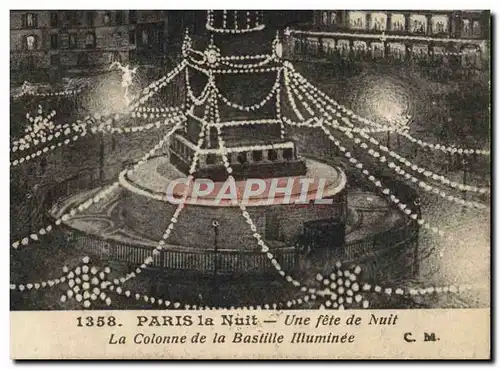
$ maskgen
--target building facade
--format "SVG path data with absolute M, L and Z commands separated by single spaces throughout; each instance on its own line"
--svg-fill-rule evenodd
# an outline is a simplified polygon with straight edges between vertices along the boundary
M 314 25 L 317 29 L 335 31 L 346 31 L 358 33 L 375 33 L 384 32 L 389 35 L 420 35 L 429 37 L 475 39 L 488 39 L 489 25 L 489 15 L 487 11 L 426 11 L 422 10 L 416 11 L 399 11 L 395 10 L 387 11 L 333 11 L 321 10 L 314 12 Z
M 116 61 L 124 63 L 136 63 L 152 55 L 156 57 L 164 54 L 168 22 L 166 11 L 107 10 L 87 11 L 14 11 L 10 15 L 10 52 L 11 72 L 23 75 L 41 75 L 50 76 L 62 70 L 73 71 L 82 71 L 106 66 Z
M 353 11 L 319 10 L 314 12 L 313 24 L 306 28 L 290 30 L 290 53 L 329 54 L 354 59 L 384 59 L 388 57 L 392 59 L 431 62 L 443 62 L 447 64 L 483 67 L 489 64 L 489 49 L 490 15 L 488 11 L 402 11 L 395 10 L 387 11 L 367 11 L 357 10 Z

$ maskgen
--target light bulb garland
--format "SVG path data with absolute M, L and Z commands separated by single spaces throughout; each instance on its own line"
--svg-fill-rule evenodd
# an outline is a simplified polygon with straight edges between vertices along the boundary
M 458 203 L 460 205 L 472 208 L 481 209 L 488 209 L 489 207 L 481 203 L 474 201 L 467 201 L 463 199 L 449 194 L 437 188 L 422 181 L 398 166 L 393 162 L 388 160 L 376 150 L 368 149 L 367 145 L 359 139 L 357 138 L 353 138 L 348 129 L 340 126 L 333 121 L 328 124 L 334 128 L 339 130 L 352 140 L 357 144 L 361 143 L 360 147 L 364 149 L 367 153 L 377 159 L 382 163 L 384 163 L 391 169 L 406 180 L 410 180 L 414 184 L 418 184 L 418 186 L 427 192 L 436 195 L 441 196 L 442 198 L 452 202 Z
M 302 121 L 305 119 L 300 111 L 297 106 L 294 98 L 291 92 L 290 87 L 289 75 L 285 71 L 284 75 L 285 87 L 287 98 L 293 111 L 299 120 Z
M 259 102 L 255 104 L 246 106 L 235 103 L 232 102 L 228 99 L 219 91 L 214 82 L 212 82 L 212 87 L 218 98 L 222 100 L 225 104 L 233 108 L 243 111 L 250 111 L 257 110 L 261 108 L 274 96 L 275 96 L 276 92 L 279 88 L 280 83 L 281 69 L 279 69 L 277 73 L 276 79 L 269 93 Z
M 385 40 L 389 40 L 393 39 L 400 40 L 413 40 L 429 42 L 430 41 L 442 41 L 440 42 L 463 44 L 479 43 L 481 40 L 477 41 L 475 40 L 455 38 L 445 38 L 429 37 L 417 36 L 395 35 L 382 33 L 380 34 L 349 33 L 339 32 L 325 32 L 307 31 L 288 29 L 288 33 L 291 35 L 296 34 L 300 34 L 313 36 L 336 37 L 346 37 L 350 36 L 358 38 L 376 39 L 385 38 Z
M 133 112 L 136 113 L 170 113 L 178 112 L 182 113 L 185 109 L 185 105 L 181 104 L 180 106 L 168 107 L 162 107 L 144 106 L 140 106 L 136 108 Z
M 48 145 L 32 153 L 17 159 L 12 160 L 10 163 L 11 166 L 15 166 L 27 162 L 48 152 L 76 141 L 80 138 L 85 136 L 89 131 L 95 134 L 96 132 L 109 133 L 131 133 L 139 132 L 160 128 L 165 125 L 170 121 L 175 122 L 184 122 L 187 118 L 183 115 L 168 113 L 156 114 L 167 117 L 167 119 L 149 123 L 140 126 L 122 127 L 112 127 L 109 119 L 105 125 L 104 121 L 100 126 L 93 126 L 89 129 L 85 128 L 93 121 L 87 121 L 87 123 L 78 124 L 74 124 L 72 128 L 68 127 L 63 131 L 63 135 L 71 135 L 73 131 L 77 132 L 73 136 L 55 144 Z M 55 138 L 61 136 L 61 132 L 57 131 L 40 142 L 49 142 Z M 29 145 L 25 145 L 25 149 L 29 148 Z
M 151 157 L 164 145 L 169 136 L 181 127 L 186 118 L 181 112 L 185 106 L 161 109 L 142 106 L 161 88 L 165 86 L 185 67 L 189 65 L 209 76 L 209 83 L 205 86 L 206 96 L 196 98 L 188 86 L 188 94 L 193 102 L 208 98 L 203 118 L 194 117 L 192 109 L 187 114 L 201 121 L 202 125 L 196 146 L 192 147 L 194 154 L 188 173 L 188 184 L 193 181 L 200 154 L 214 153 L 221 156 L 230 180 L 234 180 L 227 153 L 273 148 L 288 148 L 293 142 L 243 147 L 226 148 L 221 131 L 222 127 L 255 124 L 281 124 L 281 136 L 283 140 L 285 131 L 283 123 L 293 126 L 319 127 L 353 165 L 391 200 L 399 209 L 426 229 L 443 236 L 443 232 L 422 219 L 419 214 L 414 213 L 375 178 L 329 131 L 326 125 L 339 130 L 374 157 L 385 163 L 398 174 L 415 183 L 416 178 L 376 151 L 368 148 L 367 143 L 373 144 L 421 174 L 436 180 L 441 180 L 445 185 L 447 179 L 443 177 L 412 164 L 406 159 L 384 147 L 366 132 L 381 130 L 389 130 L 389 127 L 371 122 L 375 129 L 356 128 L 348 118 L 359 118 L 353 112 L 339 105 L 312 85 L 293 69 L 291 63 L 283 62 L 286 69 L 284 77 L 287 97 L 299 119 L 299 123 L 282 116 L 280 103 L 281 89 L 280 79 L 281 67 L 259 68 L 269 62 L 266 58 L 252 66 L 225 63 L 229 60 L 241 60 L 230 57 L 221 57 L 220 53 L 212 57 L 212 66 L 216 66 L 219 61 L 232 69 L 215 69 L 207 70 L 194 66 L 184 60 L 166 76 L 154 82 L 140 92 L 140 97 L 128 108 L 133 117 L 155 118 L 164 113 L 169 118 L 163 123 L 176 122 L 175 127 L 164 136 L 162 140 L 129 170 L 122 171 L 120 179 L 124 173 L 130 174 Z M 352 271 L 340 269 L 341 263 L 336 264 L 337 270 L 332 273 L 333 279 L 318 275 L 318 281 L 330 287 L 323 290 L 305 286 L 284 271 L 259 233 L 244 204 L 240 203 L 240 209 L 262 251 L 269 258 L 272 265 L 285 280 L 309 295 L 282 303 L 252 307 L 242 307 L 242 309 L 266 308 L 283 306 L 290 307 L 310 300 L 315 300 L 318 296 L 327 298 L 322 307 L 342 308 L 358 302 L 364 308 L 368 307 L 368 302 L 355 290 L 385 294 L 409 295 L 462 292 L 471 288 L 467 286 L 454 286 L 415 288 L 393 288 L 359 283 L 355 280 L 360 271 L 358 266 Z M 221 122 L 218 107 L 218 98 L 226 104 L 247 111 L 262 108 L 262 103 L 246 106 L 232 103 L 218 91 L 213 78 L 213 74 L 252 73 L 277 70 L 277 78 L 271 92 L 264 100 L 276 97 L 276 119 L 234 122 Z M 117 293 L 153 304 L 169 306 L 172 302 L 145 295 L 124 291 L 120 284 L 133 278 L 154 262 L 153 257 L 159 255 L 171 233 L 185 204 L 188 192 L 189 184 L 183 195 L 183 199 L 176 209 L 165 232 L 150 256 L 132 273 L 100 286 Z M 91 301 L 95 301 L 105 292 L 92 293 L 88 287 L 91 283 L 83 279 L 83 273 L 79 283 L 71 278 L 73 286 L 61 298 L 62 303 L 74 296 L 77 301 L 83 301 L 84 308 L 90 308 Z M 68 220 L 77 213 L 106 198 L 119 187 L 119 182 L 115 182 L 111 186 L 101 190 L 92 198 L 65 213 L 55 221 L 56 226 Z M 161 122 L 152 122 L 143 126 L 129 127 L 111 127 L 112 120 L 108 119 L 97 127 L 90 127 L 91 132 L 104 131 L 118 133 L 140 131 L 158 127 Z M 55 285 L 69 279 L 68 274 L 61 277 L 43 282 L 19 284 L 11 284 L 11 290 L 24 291 Z M 218 133 L 219 147 L 215 149 L 201 149 L 207 130 L 211 126 L 216 127 Z M 50 225 L 12 244 L 13 249 L 26 245 L 52 230 Z M 82 124 L 60 126 L 66 132 L 77 127 L 85 134 L 87 130 L 86 126 L 94 123 L 89 120 Z M 419 186 L 429 191 L 450 200 L 450 195 L 443 196 L 441 191 L 420 181 Z M 296 105 L 294 95 L 312 117 L 306 120 Z M 186 305 L 176 301 L 172 307 L 183 307 L 189 309 L 206 309 L 206 306 Z M 459 188 L 464 191 L 478 189 L 472 186 L 453 186 L 454 182 L 448 180 L 448 185 Z M 322 112 L 322 118 L 316 117 L 308 101 Z M 101 273 L 98 269 L 94 269 L 95 273 L 87 266 L 88 273 L 86 279 L 92 274 Z M 213 14 L 209 10 L 207 23 L 213 24 Z M 38 156 L 47 151 L 46 147 L 38 153 L 31 154 L 29 158 Z M 106 295 L 102 300 L 109 306 L 112 302 Z M 86 294 L 78 294 L 73 287 L 77 287 Z M 347 127 L 340 125 L 335 117 L 339 118 Z M 186 85 L 190 84 L 186 67 Z M 459 201 L 463 205 L 476 203 Z M 353 133 L 359 135 L 363 140 L 354 137 Z M 244 31 L 237 28 L 237 23 L 235 18 L 235 30 Z M 49 146 L 55 148 L 63 143 Z M 34 136 L 28 135 L 35 143 Z M 300 90 L 306 95 L 305 100 Z M 205 55 L 208 63 L 209 55 Z M 17 150 L 22 151 L 19 144 Z M 455 202 L 457 197 L 451 196 Z M 484 155 L 490 155 L 485 150 Z M 334 108 L 326 102 L 333 104 Z
M 206 29 L 211 32 L 217 33 L 228 34 L 240 34 L 257 31 L 263 30 L 266 26 L 264 24 L 256 25 L 252 28 L 250 24 L 248 18 L 247 19 L 246 28 L 239 28 L 238 25 L 237 11 L 235 11 L 235 28 L 218 28 L 214 26 L 214 21 L 213 14 L 211 11 L 207 15 Z
M 185 76 L 186 88 L 188 96 L 195 105 L 199 106 L 205 103 L 206 100 L 209 94 L 209 91 L 212 87 L 212 81 L 210 77 L 207 83 L 198 97 L 195 96 L 190 83 L 189 74 L 189 68 L 186 68 L 185 72 Z
M 300 282 L 285 272 L 266 244 L 262 236 L 257 232 L 257 228 L 245 206 L 241 201 L 239 204 L 240 209 L 245 220 L 249 225 L 253 235 L 261 249 L 261 252 L 266 254 L 273 266 L 283 278 L 294 286 L 298 288 L 300 287 L 302 292 L 315 293 L 316 289 L 303 286 Z M 233 170 L 229 162 L 227 154 L 228 153 L 222 136 L 222 132 L 220 127 L 217 128 L 219 145 L 219 151 L 221 155 L 224 166 L 228 175 L 228 180 L 232 182 L 235 180 L 232 174 Z
M 429 143 L 413 137 L 408 133 L 397 129 L 393 126 L 376 123 L 360 116 L 354 113 L 352 110 L 348 109 L 329 97 L 307 81 L 303 76 L 293 70 L 292 71 L 292 80 L 295 85 L 302 90 L 308 87 L 315 90 L 320 95 L 339 109 L 345 112 L 349 116 L 364 124 L 368 124 L 372 126 L 376 127 L 382 131 L 386 130 L 394 132 L 409 139 L 411 141 L 422 147 L 426 147 L 435 150 L 439 150 L 443 152 L 447 152 L 452 154 L 465 155 L 473 155 L 471 154 L 489 156 L 491 151 L 487 150 L 470 148 L 464 148 L 453 146 L 449 146 Z M 288 63 L 286 67 L 291 66 Z
M 384 163 L 391 169 L 406 180 L 411 180 L 412 183 L 417 184 L 427 192 L 440 196 L 445 199 L 459 204 L 468 207 L 480 209 L 488 209 L 488 206 L 475 201 L 467 201 L 463 199 L 449 194 L 439 189 L 420 180 L 395 164 L 394 162 L 387 160 L 385 156 L 381 155 L 377 150 L 369 149 L 365 141 L 361 142 L 360 138 L 354 138 L 352 132 L 357 132 L 361 137 L 368 138 L 370 137 L 362 130 L 358 130 L 341 126 L 333 120 L 328 124 L 332 127 L 339 130 L 350 139 L 354 140 L 355 143 L 368 152 L 372 156 L 377 159 L 382 163 Z M 306 91 L 306 93 L 313 103 L 318 107 L 320 106 Z M 333 119 L 331 115 L 329 119 Z M 326 116 L 330 116 L 327 113 Z M 351 123 L 349 126 L 353 126 Z
M 53 222 L 54 225 L 58 226 L 64 222 L 65 222 L 78 213 L 83 211 L 89 208 L 92 204 L 96 204 L 112 195 L 114 191 L 118 189 L 119 185 L 118 181 L 113 183 L 113 184 L 103 189 L 98 192 L 91 198 L 83 202 L 67 211 Z M 16 249 L 23 246 L 26 246 L 34 241 L 36 242 L 39 241 L 40 236 L 50 233 L 53 229 L 53 225 L 49 224 L 48 226 L 40 228 L 39 230 L 30 234 L 30 235 L 23 238 L 15 241 L 11 244 L 12 248 Z
M 379 146 L 380 150 L 387 152 L 388 154 L 412 169 L 412 170 L 431 178 L 453 188 L 456 188 L 462 191 L 467 191 L 483 193 L 489 193 L 490 190 L 487 188 L 481 188 L 474 186 L 468 185 L 464 185 L 458 182 L 452 181 L 445 177 L 437 174 L 422 167 L 416 165 L 412 163 L 408 160 L 400 155 L 390 150 L 385 146 L 381 145 L 379 141 L 368 135 L 367 135 L 366 131 L 360 130 L 360 135 L 369 140 L 373 144 Z M 315 102 L 314 99 L 311 95 L 312 102 L 319 106 L 321 101 L 317 97 Z M 324 94 L 319 91 L 320 90 L 315 89 L 314 92 L 324 97 Z M 324 114 L 333 118 L 335 117 L 329 114 L 325 110 Z M 343 116 L 339 113 L 335 115 L 338 119 Z M 325 100 L 321 104 L 326 105 Z M 349 122 L 351 125 L 353 124 Z
M 111 270 L 109 266 L 102 268 L 92 265 L 88 256 L 82 257 L 82 263 L 70 269 L 67 265 L 62 267 L 63 273 L 60 277 L 38 282 L 29 282 L 17 284 L 10 284 L 10 290 L 13 291 L 23 293 L 56 287 L 60 287 L 63 283 L 66 289 L 64 294 L 60 298 L 60 302 L 65 303 L 71 299 L 73 299 L 80 303 L 84 309 L 89 309 L 94 304 L 100 301 L 108 306 L 113 304 L 108 292 L 112 292 L 124 297 L 150 304 L 159 308 L 170 308 L 190 310 L 264 310 L 290 308 L 301 305 L 311 300 L 316 300 L 316 294 L 306 295 L 284 301 L 263 303 L 259 305 L 239 306 L 227 307 L 229 308 L 210 306 L 203 304 L 187 304 L 176 301 L 175 302 L 161 297 L 155 297 L 144 294 L 131 291 L 122 286 L 122 282 L 117 278 L 111 280 L 110 276 Z
M 178 205 L 170 220 L 169 226 L 168 226 L 163 234 L 161 239 L 158 244 L 152 252 L 153 256 L 159 255 L 164 248 L 168 239 L 178 220 L 178 218 L 185 205 L 186 199 L 188 195 L 189 188 L 194 179 L 194 173 L 198 164 L 199 158 L 199 150 L 203 143 L 206 129 L 206 123 L 200 129 L 197 145 L 198 150 L 194 150 L 193 158 L 189 170 L 187 180 L 187 184 L 183 193 L 182 200 Z M 149 256 L 143 262 L 135 271 L 128 274 L 124 277 L 120 277 L 120 282 L 123 283 L 133 278 L 154 262 L 153 257 Z
M 251 64 L 233 63 L 229 61 L 225 60 L 221 60 L 220 63 L 228 67 L 236 69 L 236 70 L 241 69 L 253 69 L 257 68 L 262 67 L 274 61 L 275 59 L 273 55 L 266 55 L 264 60 L 262 60 L 259 62 Z M 240 60 L 244 60 L 251 59 L 248 56 L 242 56 Z
M 132 111 L 136 109 L 141 105 L 145 104 L 152 97 L 162 88 L 168 85 L 172 79 L 173 79 L 187 66 L 187 62 L 184 58 L 176 67 L 165 76 L 154 82 L 142 90 L 138 98 L 134 102 L 129 105 L 128 110 Z
M 118 180 L 111 185 L 101 190 L 91 198 L 74 207 L 66 212 L 54 221 L 54 225 L 58 226 L 63 222 L 65 222 L 78 213 L 88 209 L 92 204 L 96 204 L 103 200 L 108 199 L 119 187 L 120 184 Z M 25 237 L 14 242 L 10 245 L 15 249 L 21 246 L 25 246 L 34 241 L 38 241 L 40 235 L 45 235 L 53 230 L 53 225 L 51 224 L 33 233 L 29 237 Z M 145 162 L 161 147 L 171 134 L 181 126 L 182 122 L 179 122 L 171 131 L 166 134 L 164 138 L 137 163 L 133 166 L 133 170 L 128 170 L 129 175 L 130 174 L 141 165 Z

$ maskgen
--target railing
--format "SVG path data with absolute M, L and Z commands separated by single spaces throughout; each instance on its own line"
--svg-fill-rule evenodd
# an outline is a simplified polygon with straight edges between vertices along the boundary
M 275 273 L 275 270 L 266 255 L 259 250 L 220 250 L 216 252 L 211 249 L 206 250 L 200 249 L 176 248 L 168 248 L 153 256 L 152 247 L 122 243 L 114 240 L 107 240 L 78 231 L 74 231 L 74 240 L 78 247 L 103 259 L 116 261 L 131 265 L 140 265 L 149 257 L 153 257 L 153 261 L 148 268 L 204 273 L 211 274 L 215 269 L 215 264 L 217 260 L 217 274 L 222 275 L 252 273 L 259 274 Z M 272 251 L 281 265 L 288 270 L 293 269 L 295 262 L 295 248 L 288 247 Z

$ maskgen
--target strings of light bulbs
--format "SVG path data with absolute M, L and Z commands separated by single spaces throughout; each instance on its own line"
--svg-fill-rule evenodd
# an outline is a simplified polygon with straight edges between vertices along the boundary
M 471 154 L 490 156 L 490 150 L 477 149 L 443 145 L 426 142 L 420 139 L 415 138 L 408 133 L 397 129 L 393 126 L 389 125 L 383 125 L 372 121 L 356 114 L 351 110 L 341 105 L 336 101 L 332 99 L 327 95 L 322 92 L 313 85 L 304 77 L 299 73 L 292 69 L 289 69 L 292 75 L 292 82 L 299 88 L 304 91 L 305 88 L 308 87 L 318 94 L 325 98 L 337 108 L 344 112 L 349 116 L 361 123 L 370 125 L 383 130 L 392 131 L 406 138 L 420 146 L 453 154 L 466 155 L 473 155 Z M 291 66 L 288 63 L 286 67 Z
M 363 138 L 368 139 L 370 143 L 379 147 L 379 149 L 387 153 L 413 170 L 427 177 L 440 182 L 443 184 L 453 188 L 457 188 L 462 191 L 468 191 L 482 193 L 489 193 L 489 188 L 481 188 L 474 186 L 462 184 L 451 180 L 441 175 L 439 175 L 427 169 L 412 163 L 408 160 L 395 152 L 390 150 L 375 139 L 367 134 L 366 131 L 360 130 L 360 134 Z M 321 99 L 318 95 L 324 96 L 316 89 L 311 92 L 316 93 L 316 97 L 310 94 L 312 102 L 316 104 L 316 106 L 321 105 L 325 106 L 326 102 L 324 101 L 320 102 Z M 301 84 L 297 82 L 295 86 L 300 89 L 301 88 Z M 334 118 L 325 111 L 323 114 Z M 337 117 L 342 116 L 338 111 Z M 302 90 L 305 91 L 304 86 L 302 86 Z
M 437 188 L 422 181 L 398 166 L 393 162 L 387 160 L 385 156 L 380 154 L 380 152 L 372 149 L 368 149 L 368 146 L 364 140 L 363 142 L 358 137 L 354 138 L 352 132 L 356 132 L 353 129 L 339 125 L 335 120 L 331 120 L 327 123 L 332 127 L 339 130 L 347 137 L 373 157 L 386 165 L 406 180 L 411 180 L 411 182 L 418 185 L 427 192 L 441 197 L 449 201 L 457 203 L 463 206 L 480 209 L 488 209 L 488 206 L 475 201 L 467 201 L 463 199 L 449 194 Z M 362 137 L 369 138 L 365 131 L 359 131 L 358 134 Z M 307 97 L 312 100 L 312 96 L 306 93 Z M 315 103 L 317 102 L 312 102 L 318 107 L 320 106 Z M 299 98 L 303 99 L 300 94 Z

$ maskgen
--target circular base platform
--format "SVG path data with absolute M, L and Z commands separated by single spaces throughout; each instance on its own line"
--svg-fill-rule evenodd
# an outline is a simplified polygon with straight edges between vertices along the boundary
M 182 199 L 184 191 L 189 191 L 183 210 L 168 239 L 171 243 L 201 250 L 214 249 L 215 237 L 214 222 L 219 223 L 217 241 L 219 250 L 251 250 L 261 249 L 257 245 L 254 233 L 242 214 L 239 204 L 242 200 L 257 230 L 272 248 L 279 248 L 294 245 L 308 223 L 319 221 L 327 221 L 338 225 L 338 234 L 334 237 L 339 245 L 343 243 L 347 209 L 346 186 L 346 177 L 342 170 L 313 160 L 308 160 L 308 173 L 304 176 L 263 179 L 263 192 L 245 200 L 245 192 L 251 179 L 233 182 L 233 189 L 230 188 L 231 182 L 212 182 L 213 190 L 205 196 L 196 196 L 195 184 L 171 187 L 174 181 L 185 182 L 186 178 L 171 165 L 166 157 L 159 157 L 150 160 L 129 174 L 122 173 L 119 183 L 123 186 L 121 205 L 124 222 L 129 228 L 146 237 L 159 240 L 170 225 L 171 219 L 178 207 L 171 195 L 178 199 Z M 278 196 L 273 196 L 272 186 L 291 189 L 289 196 L 285 198 L 283 192 L 276 191 Z M 304 179 L 309 182 L 308 191 L 302 191 L 301 184 Z M 314 200 L 319 195 L 322 200 L 328 199 L 330 203 L 318 203 Z M 230 198 L 218 195 L 225 192 Z
M 128 226 L 124 220 L 122 209 L 124 197 L 122 192 L 104 201 L 94 205 L 84 213 L 76 215 L 65 222 L 65 226 L 70 230 L 83 253 L 97 255 L 104 259 L 116 261 L 135 266 L 143 262 L 157 245 L 158 240 L 136 232 Z M 335 256 L 335 260 L 360 262 L 365 258 L 370 258 L 374 253 L 387 251 L 396 245 L 389 241 L 392 234 L 394 242 L 400 244 L 414 239 L 415 234 L 409 230 L 407 219 L 399 211 L 390 207 L 384 199 L 372 193 L 351 190 L 347 197 L 349 205 L 347 214 L 345 244 L 341 253 Z M 213 270 L 215 255 L 208 240 L 205 250 L 174 244 L 167 244 L 164 251 L 154 259 L 152 267 L 170 271 L 180 271 L 211 274 Z M 217 252 L 217 257 L 220 274 L 275 274 L 276 272 L 255 241 L 252 249 L 224 249 Z M 287 271 L 299 268 L 299 272 L 311 272 L 310 263 L 311 255 L 298 255 L 292 245 L 276 241 L 269 241 L 268 243 L 276 257 Z M 58 217 L 71 208 L 94 195 L 100 188 L 96 188 L 58 201 L 51 210 L 51 216 Z M 381 240 L 381 235 L 386 235 L 388 243 L 384 244 Z M 330 259 L 322 259 L 322 263 L 332 263 Z M 179 222 L 185 221 L 181 214 Z M 243 224 L 247 226 L 242 217 L 240 217 Z

